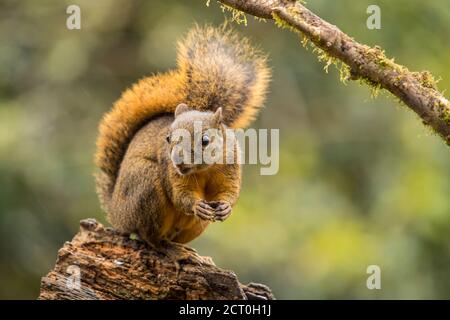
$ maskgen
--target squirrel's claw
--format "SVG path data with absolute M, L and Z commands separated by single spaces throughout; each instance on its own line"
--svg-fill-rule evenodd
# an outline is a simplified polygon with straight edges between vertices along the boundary
M 208 220 L 213 221 L 214 219 L 214 211 L 208 204 L 203 201 L 198 201 L 194 207 L 194 215 L 204 220 Z
M 217 206 L 215 210 L 215 217 L 214 217 L 216 221 L 223 221 L 228 218 L 231 214 L 232 210 L 232 208 L 230 204 L 226 202 L 221 202 L 220 205 Z

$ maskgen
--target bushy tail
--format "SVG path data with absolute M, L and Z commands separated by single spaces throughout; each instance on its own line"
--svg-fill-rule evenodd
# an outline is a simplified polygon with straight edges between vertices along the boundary
M 266 56 L 250 45 L 249 40 L 238 35 L 225 24 L 220 28 L 206 27 L 194 27 L 183 40 L 178 43 L 178 66 L 181 74 L 184 78 L 187 95 L 186 103 L 190 106 L 203 110 L 209 110 L 214 111 L 217 107 L 222 107 L 225 120 L 230 127 L 239 128 L 247 127 L 255 118 L 264 101 L 270 76 L 270 72 L 266 62 Z
M 97 176 L 97 187 L 101 202 L 105 209 L 114 187 L 122 159 L 131 140 L 138 130 L 155 116 L 166 113 L 173 113 L 177 105 L 183 102 L 196 109 L 213 111 L 219 107 L 223 107 L 223 115 L 226 122 L 230 127 L 241 128 L 248 126 L 255 117 L 264 100 L 270 74 L 266 61 L 266 57 L 250 45 L 248 39 L 240 37 L 224 25 L 219 28 L 195 26 L 178 45 L 178 69 L 164 74 L 145 78 L 126 91 L 103 118 L 100 124 L 97 142 L 96 164 L 102 170 Z
M 149 120 L 158 115 L 166 113 L 173 113 L 178 103 L 182 102 L 185 98 L 185 92 L 183 88 L 183 81 L 178 71 L 172 71 L 165 74 L 144 78 L 125 91 L 109 112 L 105 114 L 100 123 L 99 128 L 99 134 L 97 140 L 97 151 L 95 159 L 96 165 L 102 170 L 97 176 L 97 191 L 100 197 L 101 203 L 105 207 L 109 197 L 112 193 L 121 163 L 129 144 L 131 140 L 138 130 L 144 126 Z

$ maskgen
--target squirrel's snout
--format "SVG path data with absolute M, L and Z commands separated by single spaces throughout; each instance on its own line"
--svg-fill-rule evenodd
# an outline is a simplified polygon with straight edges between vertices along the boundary
M 169 155 L 173 165 L 177 172 L 182 175 L 186 175 L 191 173 L 196 170 L 197 170 L 196 165 L 192 164 L 195 160 L 195 156 L 191 153 L 191 159 L 185 159 L 183 153 L 178 149 L 174 148 Z

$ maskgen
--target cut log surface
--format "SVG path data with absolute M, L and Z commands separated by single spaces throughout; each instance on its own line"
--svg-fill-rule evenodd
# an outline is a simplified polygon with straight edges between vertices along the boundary
M 111 228 L 106 228 L 94 219 L 87 219 L 80 222 L 80 231 L 71 242 L 66 242 L 59 251 L 55 267 L 42 279 L 39 299 L 47 300 L 52 299 L 158 299 L 251 299 L 275 299 L 268 286 L 252 283 L 244 285 L 239 282 L 234 272 L 222 269 L 214 265 L 211 258 L 199 256 L 194 249 L 175 243 L 168 243 L 159 248 L 154 248 L 138 240 L 134 240 L 117 232 Z

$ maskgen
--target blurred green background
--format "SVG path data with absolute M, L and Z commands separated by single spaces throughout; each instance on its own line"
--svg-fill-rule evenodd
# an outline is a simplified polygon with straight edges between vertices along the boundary
M 248 26 L 235 26 L 269 54 L 273 77 L 267 103 L 254 127 L 280 128 L 280 170 L 276 176 L 260 176 L 258 166 L 246 166 L 242 194 L 233 215 L 226 223 L 212 225 L 193 245 L 201 254 L 212 256 L 218 266 L 234 270 L 243 282 L 255 281 L 269 285 L 278 298 L 296 299 L 313 298 L 450 298 L 450 153 L 443 141 L 422 125 L 418 117 L 386 94 L 372 100 L 368 88 L 355 83 L 341 84 L 335 68 L 326 74 L 314 54 L 301 47 L 298 36 L 275 27 L 272 22 L 259 22 L 248 15 Z M 0 298 L 37 298 L 41 278 L 53 267 L 58 249 L 77 232 L 79 219 L 90 217 L 106 222 L 95 195 L 93 156 L 99 119 L 125 88 L 143 76 L 175 67 L 175 43 L 195 22 L 220 24 L 226 15 L 213 0 L 208 8 L 205 1 L 139 1 L 135 0 L 27 1 L 0 0 Z M 450 2 L 438 0 L 358 1 L 338 1 L 310 0 L 307 7 L 362 42 L 383 47 L 390 57 L 416 71 L 427 69 L 441 79 L 440 89 L 450 88 Z M 69 4 L 79 4 L 82 15 L 82 30 L 66 30 L 66 9 Z M 366 9 L 369 4 L 379 4 L 382 16 L 382 30 L 368 30 Z M 366 268 L 372 264 L 380 265 L 382 273 L 382 290 L 368 290 Z

